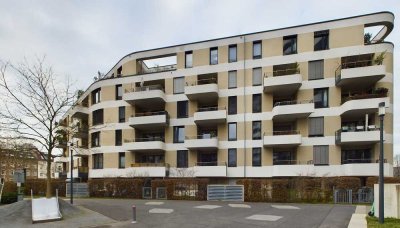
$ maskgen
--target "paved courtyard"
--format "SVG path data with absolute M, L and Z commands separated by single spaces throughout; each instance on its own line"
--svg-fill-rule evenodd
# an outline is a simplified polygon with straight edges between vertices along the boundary
M 347 227 L 350 219 L 355 210 L 355 206 L 339 205 L 303 204 L 250 203 L 234 202 L 192 201 L 172 201 L 117 199 L 75 199 L 75 204 L 97 212 L 110 218 L 117 222 L 102 227 L 212 227 L 316 227 Z M 132 205 L 136 205 L 137 209 L 137 224 L 131 224 L 132 218 Z

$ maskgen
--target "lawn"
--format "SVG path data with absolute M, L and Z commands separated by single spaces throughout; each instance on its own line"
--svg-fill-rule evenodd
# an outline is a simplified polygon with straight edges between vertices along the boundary
M 385 228 L 399 228 L 400 226 L 400 219 L 390 218 L 385 218 L 384 223 L 385 224 L 379 224 L 378 219 L 379 218 L 367 216 L 367 220 L 368 228 L 384 227 Z

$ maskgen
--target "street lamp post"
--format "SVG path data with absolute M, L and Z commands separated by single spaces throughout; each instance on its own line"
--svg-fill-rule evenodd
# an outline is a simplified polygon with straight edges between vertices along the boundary
M 383 132 L 384 124 L 383 122 L 385 114 L 385 102 L 381 102 L 380 104 L 379 102 L 379 108 L 380 128 L 380 145 L 379 166 L 379 223 L 382 224 L 384 223 L 384 174 L 383 176 L 384 168 L 384 158 L 383 137 Z
M 73 204 L 73 169 L 74 165 L 73 162 L 73 151 L 71 147 L 70 154 L 71 163 L 70 172 L 70 203 Z M 70 146 L 72 147 L 73 144 L 71 142 Z

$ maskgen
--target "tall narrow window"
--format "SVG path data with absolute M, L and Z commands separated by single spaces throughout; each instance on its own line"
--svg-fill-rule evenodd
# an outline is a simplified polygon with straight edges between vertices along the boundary
M 173 79 L 173 88 L 174 94 L 179 94 L 184 93 L 185 80 L 184 77 L 178 77 Z
M 320 145 L 322 146 L 313 146 L 313 159 L 314 165 L 329 165 L 329 146 L 325 145 Z
M 177 118 L 187 118 L 188 116 L 188 101 L 178 101 L 177 104 Z
M 185 68 L 191 68 L 193 65 L 193 53 L 192 51 L 188 51 L 186 52 L 185 53 Z
M 229 71 L 228 74 L 228 86 L 229 90 L 231 88 L 236 88 L 237 86 L 237 71 Z
M 236 62 L 237 60 L 237 45 L 229 45 L 228 56 L 228 62 Z
M 233 141 L 237 140 L 237 123 L 228 123 L 228 139 L 229 141 Z
M 253 68 L 252 74 L 252 78 L 253 86 L 261 85 L 262 83 L 262 68 Z
M 232 96 L 228 97 L 228 115 L 232 115 L 237 114 L 237 96 Z
M 91 147 L 99 147 L 100 145 L 100 132 L 93 132 L 95 133 L 91 133 Z
M 261 106 L 262 108 L 261 104 L 262 106 L 261 98 L 261 94 L 253 94 L 252 105 L 252 112 L 255 113 L 260 113 L 262 109 Z
M 308 74 L 309 80 L 323 79 L 324 77 L 324 61 L 322 60 L 317 60 L 315 61 L 310 61 L 308 64 Z
M 173 141 L 175 143 L 183 143 L 184 141 L 185 134 L 185 130 L 184 126 L 176 126 L 172 129 L 174 130 Z
M 122 107 L 119 107 L 118 115 L 119 123 L 121 123 L 125 122 L 125 106 L 120 106 Z
M 260 41 L 254 41 L 253 44 L 253 59 L 258 59 L 262 58 L 262 42 Z
M 92 112 L 92 125 L 96 125 L 103 124 L 103 122 L 104 114 L 103 109 L 99 109 Z
M 120 152 L 118 153 L 119 157 L 118 162 L 118 167 L 121 169 L 125 168 L 125 152 Z
M 93 169 L 103 169 L 103 154 L 94 154 L 92 155 L 93 161 Z
M 187 168 L 188 166 L 188 151 L 186 150 L 178 150 L 177 153 L 177 168 Z
M 297 54 L 297 35 L 293 35 L 291 36 L 284 36 L 283 39 L 283 55 Z
M 319 89 L 314 89 L 314 100 L 315 108 L 325 108 L 329 107 L 329 103 L 328 88 L 323 88 Z
M 99 103 L 101 99 L 101 88 L 99 88 L 93 91 L 92 92 L 91 94 L 92 98 L 92 105 Z
M 117 70 L 117 77 L 121 77 L 122 75 L 122 66 L 120 66 Z
M 324 136 L 324 117 L 309 117 L 309 137 L 317 137 Z
M 314 51 L 325 50 L 329 49 L 329 30 L 323 30 L 325 31 L 320 31 L 314 32 Z
M 116 85 L 116 90 L 115 88 L 116 94 L 116 100 L 122 100 L 123 92 L 121 83 L 120 85 Z
M 210 48 L 210 65 L 213 65 L 218 64 L 218 48 L 216 47 L 212 48 Z
M 261 166 L 261 148 L 253 148 L 252 151 L 252 166 L 258 167 Z
M 115 145 L 117 146 L 121 146 L 122 144 L 122 130 L 115 130 Z
M 237 165 L 237 149 L 235 148 L 230 148 L 232 149 L 228 149 L 228 167 L 236 167 Z
M 252 124 L 252 136 L 253 140 L 257 140 L 261 139 L 261 121 L 253 121 Z

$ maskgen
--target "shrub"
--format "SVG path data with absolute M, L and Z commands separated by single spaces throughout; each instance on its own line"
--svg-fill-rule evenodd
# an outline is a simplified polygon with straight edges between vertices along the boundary
M 89 179 L 88 184 L 89 193 L 90 197 L 105 197 L 126 198 L 131 198 L 142 199 L 142 190 L 144 179 L 138 178 L 115 178 L 111 179 Z
M 374 184 L 378 184 L 378 179 L 380 178 L 376 177 L 368 177 L 366 181 L 366 186 L 369 187 L 373 188 L 374 186 Z M 400 177 L 384 177 L 384 183 L 400 183 Z
M 31 195 L 31 191 L 32 189 L 33 195 L 39 195 L 44 196 L 46 193 L 46 179 L 28 179 L 25 184 L 24 193 L 26 195 Z M 58 196 L 63 197 L 65 197 L 66 193 L 66 184 L 65 180 L 53 179 L 51 181 L 51 191 L 53 196 L 57 195 L 56 194 L 56 190 L 58 189 Z
M 15 192 L 6 192 L 5 194 L 4 192 L 1 198 L 1 203 L 4 204 L 10 204 L 16 202 L 17 202 L 17 193 Z

